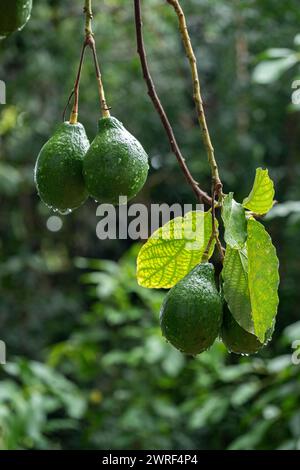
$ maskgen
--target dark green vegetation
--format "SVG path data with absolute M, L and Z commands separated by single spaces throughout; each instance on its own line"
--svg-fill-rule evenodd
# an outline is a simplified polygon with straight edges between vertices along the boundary
M 183 355 L 162 339 L 158 321 L 159 310 L 164 294 L 137 287 L 135 266 L 138 249 L 125 240 L 99 241 L 95 234 L 95 203 L 91 200 L 68 217 L 62 217 L 63 227 L 57 234 L 47 230 L 46 223 L 52 213 L 37 197 L 32 175 L 36 156 L 53 131 L 53 123 L 59 120 L 78 65 L 79 39 L 82 23 L 80 2 L 51 0 L 35 3 L 34 13 L 25 30 L 0 43 L 0 77 L 7 82 L 9 94 L 6 106 L 0 105 L 0 337 L 7 345 L 7 366 L 1 367 L 0 388 L 1 403 L 0 426 L 0 448 L 87 448 L 250 449 L 299 448 L 300 428 L 300 368 L 291 362 L 292 342 L 299 339 L 300 271 L 299 255 L 300 207 L 299 163 L 300 147 L 300 109 L 291 103 L 291 84 L 299 72 L 299 64 L 274 81 L 267 66 L 263 75 L 271 81 L 265 86 L 252 81 L 253 70 L 266 57 L 259 55 L 267 48 L 300 49 L 293 43 L 300 24 L 299 0 L 260 0 L 237 2 L 191 0 L 185 3 L 203 79 L 202 86 L 215 148 L 224 176 L 225 190 L 235 190 L 237 200 L 242 200 L 251 188 L 255 167 L 268 167 L 276 183 L 278 204 L 264 222 L 276 245 L 281 264 L 280 305 L 274 337 L 268 346 L 249 358 L 228 353 L 224 345 L 217 340 L 211 349 L 194 359 Z M 193 197 L 183 178 L 147 95 L 141 77 L 132 27 L 132 2 L 101 0 L 95 15 L 95 26 L 108 101 L 113 103 L 113 112 L 149 151 L 150 170 L 148 181 L 135 201 L 154 202 L 193 202 Z M 185 155 L 199 181 L 208 182 L 205 189 L 209 190 L 209 171 L 193 112 L 189 72 L 185 59 L 179 60 L 181 45 L 174 16 L 162 0 L 148 0 L 145 4 L 145 26 L 151 69 Z M 93 65 L 87 61 L 87 68 L 82 77 L 80 118 L 90 139 L 95 138 L 98 115 Z
M 220 331 L 222 319 L 222 303 L 220 295 L 215 284 L 213 264 L 206 263 L 197 266 L 171 289 L 168 293 L 163 304 L 160 314 L 160 322 L 163 334 L 170 343 L 182 352 L 193 355 L 198 354 L 208 349 L 214 342 Z
M 83 159 L 85 154 L 89 147 L 89 142 L 82 124 L 72 124 L 65 122 L 58 126 L 56 131 L 43 147 L 40 152 L 35 167 L 35 180 L 39 194 L 44 203 L 50 207 L 63 213 L 68 212 L 80 206 L 86 200 L 88 195 L 85 187 L 82 173 Z
M 1 0 L 0 5 L 0 38 L 5 37 L 16 31 L 21 30 L 26 24 L 30 17 L 32 6 L 32 0 Z
M 91 145 L 85 157 L 83 167 L 84 178 L 87 189 L 90 195 L 99 202 L 104 203 L 118 204 L 120 196 L 126 196 L 128 200 L 132 199 L 140 190 L 143 187 L 147 177 L 149 167 L 148 162 L 148 157 L 140 143 L 124 128 L 123 124 L 113 117 L 99 119 L 99 131 Z

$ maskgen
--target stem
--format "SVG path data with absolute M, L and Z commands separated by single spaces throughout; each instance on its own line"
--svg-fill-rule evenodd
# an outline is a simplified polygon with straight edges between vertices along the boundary
M 70 124 L 76 124 L 78 119 L 79 91 L 79 87 L 83 63 L 84 56 L 86 47 L 90 47 L 92 51 L 94 62 L 98 87 L 99 98 L 100 98 L 101 113 L 103 117 L 110 117 L 109 109 L 106 103 L 105 94 L 101 74 L 99 63 L 97 57 L 96 49 L 96 45 L 92 29 L 92 21 L 93 17 L 92 10 L 92 0 L 85 0 L 85 4 L 83 9 L 85 16 L 85 37 L 84 42 L 82 48 L 78 70 L 75 82 L 74 87 L 69 97 L 65 108 L 63 114 L 63 120 L 65 117 L 66 110 L 74 94 L 74 101 L 70 117 Z
M 90 46 L 92 51 L 94 62 L 96 72 L 96 76 L 98 85 L 98 91 L 100 99 L 101 110 L 102 116 L 106 118 L 110 117 L 110 113 L 109 109 L 110 109 L 107 105 L 105 95 L 101 74 L 99 63 L 97 57 L 96 44 L 94 39 L 91 35 L 89 39 L 90 42 Z
M 213 180 L 212 185 L 212 198 L 213 202 L 212 207 L 212 237 L 215 238 L 222 264 L 224 260 L 224 254 L 225 250 L 222 246 L 219 237 L 218 229 L 216 225 L 215 202 L 217 194 L 216 193 L 216 186 Z
M 66 107 L 64 111 L 64 115 L 70 101 L 73 95 L 74 95 L 74 102 L 70 117 L 70 124 L 76 124 L 78 119 L 78 115 L 79 93 L 79 88 L 80 80 L 82 69 L 83 62 L 85 51 L 87 45 L 88 44 L 84 43 L 82 49 L 80 59 L 79 66 L 75 82 L 74 87 L 69 97 Z
M 201 89 L 197 66 L 197 61 L 193 49 L 186 22 L 185 16 L 178 0 L 166 0 L 174 9 L 178 17 L 180 31 L 185 51 L 189 61 L 192 75 L 193 83 L 194 100 L 195 102 L 198 120 L 202 131 L 204 143 L 207 153 L 208 159 L 211 169 L 212 177 L 216 194 L 220 194 L 222 190 L 222 184 L 220 178 L 217 164 L 214 153 L 214 149 L 211 140 L 207 124 L 201 93 Z
M 188 183 L 191 187 L 199 201 L 207 203 L 208 205 L 212 205 L 212 198 L 204 191 L 200 188 L 198 182 L 193 177 L 189 170 L 175 137 L 174 132 L 162 104 L 156 91 L 152 77 L 149 70 L 145 48 L 143 34 L 143 29 L 141 5 L 140 0 L 134 0 L 135 14 L 135 20 L 137 44 L 137 51 L 139 55 L 144 78 L 148 89 L 148 94 L 153 103 L 156 110 L 157 111 L 165 130 L 169 140 L 172 152 L 174 153 L 181 169 Z
M 92 0 L 85 0 L 84 12 L 85 14 L 85 36 L 93 35 L 92 28 L 92 21 L 93 17 L 92 8 Z
M 215 207 L 216 196 L 214 184 L 213 182 L 212 187 L 212 220 L 212 232 L 209 240 L 205 250 L 202 257 L 202 262 L 207 262 L 209 259 L 209 252 L 214 239 L 216 240 L 216 243 L 222 263 L 223 263 L 225 250 L 222 246 L 219 238 L 218 229 L 216 225 L 216 217 L 215 213 L 216 205 Z
M 109 107 L 107 105 L 106 101 L 104 88 L 99 64 L 97 57 L 96 44 L 93 33 L 92 28 L 92 21 L 93 17 L 92 8 L 92 0 L 85 0 L 85 4 L 84 11 L 86 16 L 85 31 L 86 36 L 85 43 L 91 48 L 93 56 L 96 74 L 98 85 L 98 92 L 99 94 L 102 117 L 110 117 Z
M 202 133 L 203 139 L 207 154 L 211 170 L 212 180 L 212 235 L 204 255 L 208 257 L 208 253 L 213 239 L 215 238 L 217 247 L 222 261 L 224 260 L 224 250 L 219 239 L 218 230 L 216 226 L 216 216 L 215 212 L 216 206 L 216 198 L 220 198 L 222 195 L 222 188 L 223 186 L 220 177 L 217 163 L 215 158 L 214 149 L 212 144 L 208 127 L 201 94 L 201 88 L 197 65 L 197 60 L 192 45 L 184 13 L 178 0 L 166 0 L 174 9 L 177 15 L 179 24 L 179 28 L 186 54 L 190 64 L 193 86 L 193 96 L 196 108 L 197 116 Z

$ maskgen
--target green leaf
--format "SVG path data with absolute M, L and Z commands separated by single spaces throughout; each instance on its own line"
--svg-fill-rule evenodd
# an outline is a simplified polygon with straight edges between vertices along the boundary
M 139 284 L 144 287 L 151 288 L 171 288 L 193 268 L 201 262 L 203 254 L 209 242 L 212 232 L 212 217 L 210 212 L 193 211 L 188 213 L 185 217 L 178 217 L 172 220 L 156 231 L 152 235 L 142 248 L 139 253 L 137 261 L 137 279 Z M 215 242 L 214 240 L 210 247 L 209 258 L 213 254 Z
M 233 249 L 227 244 L 224 262 L 224 266 L 222 271 L 224 296 L 230 310 L 233 316 L 240 326 L 251 333 L 254 333 L 254 328 L 251 311 L 251 307 L 250 294 L 248 284 L 248 260 L 246 247 L 240 250 Z
M 279 274 L 278 272 L 279 264 L 275 249 L 269 235 L 262 224 L 252 218 L 248 220 L 248 237 L 247 241 L 248 259 L 248 278 L 254 328 L 254 332 L 262 343 L 265 338 L 265 334 L 268 329 L 272 327 L 274 319 L 276 315 L 279 301 L 278 296 Z
M 271 220 L 275 218 L 288 217 L 292 215 L 297 215 L 296 219 L 295 217 L 295 222 L 297 221 L 300 214 L 300 201 L 287 201 L 285 202 L 280 204 L 276 204 L 268 214 L 266 215 L 265 220 Z
M 263 61 L 258 64 L 255 68 L 253 74 L 253 79 L 256 83 L 263 84 L 268 84 L 277 81 L 282 75 L 285 72 L 297 64 L 299 60 L 296 53 L 292 53 L 287 56 L 275 59 Z
M 245 215 L 245 210 L 242 205 L 236 202 L 233 198 L 233 193 L 229 193 L 224 200 L 222 211 L 222 217 L 224 224 L 225 228 L 225 232 L 224 236 L 226 243 L 230 245 L 231 248 L 242 248 L 245 243 L 247 236 L 247 223 Z
M 252 189 L 248 197 L 243 200 L 243 206 L 257 214 L 261 215 L 265 214 L 272 208 L 274 203 L 273 199 L 275 194 L 273 181 L 269 177 L 267 169 L 258 168 L 256 171 L 255 181 Z

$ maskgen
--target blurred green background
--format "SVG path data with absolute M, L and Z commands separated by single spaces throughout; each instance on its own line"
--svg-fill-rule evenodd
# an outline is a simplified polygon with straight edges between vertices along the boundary
M 158 313 L 164 293 L 140 288 L 135 280 L 135 261 L 139 246 L 129 241 L 99 241 L 96 235 L 96 203 L 90 201 L 72 214 L 61 218 L 63 225 L 57 233 L 46 228 L 51 213 L 39 200 L 33 184 L 33 169 L 38 152 L 59 121 L 75 77 L 83 32 L 82 0 L 43 0 L 35 2 L 31 19 L 23 31 L 0 43 L 0 78 L 7 83 L 7 104 L 0 106 L 0 338 L 7 344 L 7 364 L 1 367 L 0 394 L 0 449 L 300 449 L 300 366 L 291 364 L 292 342 L 300 339 L 299 302 L 300 261 L 299 257 L 300 201 L 300 108 L 291 83 L 300 77 L 300 10 L 298 0 L 244 0 L 195 0 L 183 1 L 198 59 L 207 116 L 226 191 L 235 191 L 238 201 L 246 196 L 251 188 L 256 166 L 268 167 L 275 182 L 278 204 L 265 221 L 277 247 L 281 265 L 280 305 L 276 330 L 272 343 L 253 358 L 228 354 L 220 342 L 196 359 L 183 356 L 162 339 L 158 321 Z M 150 203 L 194 202 L 193 194 L 186 184 L 169 147 L 160 122 L 147 96 L 136 52 L 132 2 L 121 0 L 94 1 L 95 17 L 94 26 L 108 102 L 113 112 L 143 144 L 150 156 L 151 170 L 147 184 L 135 201 Z M 177 30 L 177 20 L 170 6 L 161 0 L 146 0 L 144 4 L 145 36 L 151 71 L 192 172 L 205 188 L 209 189 L 209 171 L 194 112 L 189 71 Z M 81 85 L 80 119 L 92 140 L 96 132 L 99 115 L 97 93 L 91 57 L 87 57 Z

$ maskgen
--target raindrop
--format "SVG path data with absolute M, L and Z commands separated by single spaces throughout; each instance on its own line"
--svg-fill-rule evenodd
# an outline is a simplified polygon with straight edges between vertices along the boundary
M 58 212 L 62 215 L 67 215 L 71 213 L 72 211 L 72 209 L 68 208 L 69 209 L 62 210 L 58 210 Z
M 47 223 L 46 224 L 49 231 L 53 232 L 57 232 L 62 229 L 63 224 L 62 220 L 60 217 L 56 216 L 51 216 L 47 219 Z

